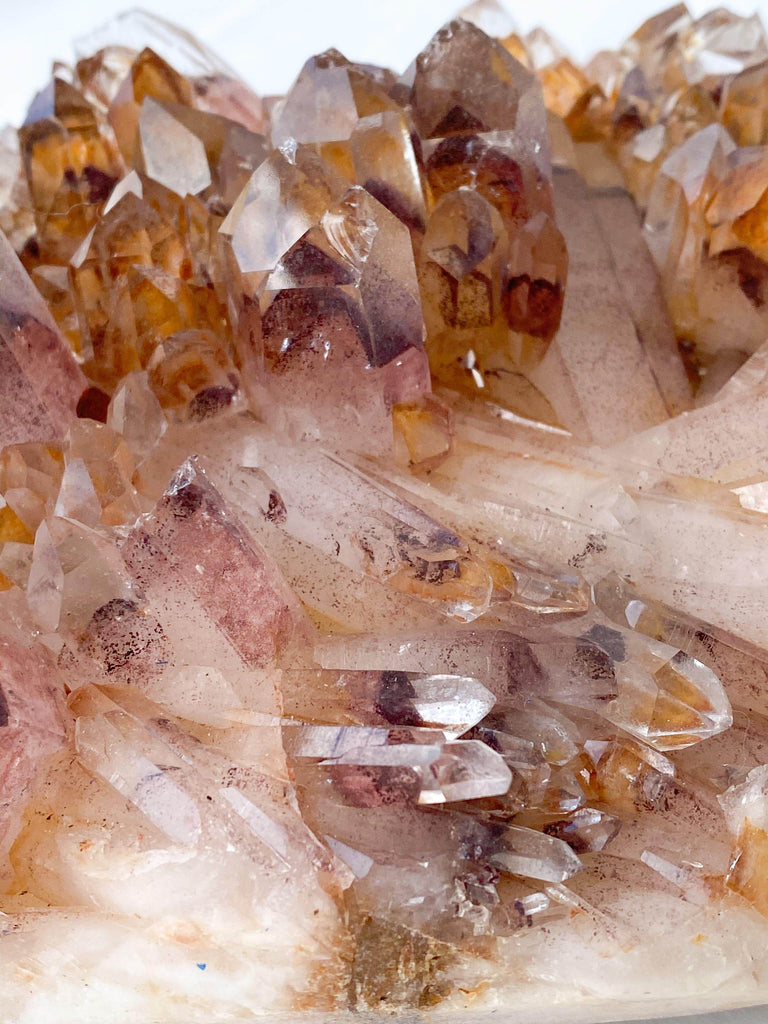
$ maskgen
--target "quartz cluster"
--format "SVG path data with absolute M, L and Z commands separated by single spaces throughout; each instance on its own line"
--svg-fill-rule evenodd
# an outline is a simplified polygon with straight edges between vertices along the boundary
M 250 1020 L 312 1024 L 376 1019 L 588 1022 L 768 1001 L 768 457 L 768 40 L 759 20 L 717 10 L 695 21 L 682 4 L 648 21 L 618 50 L 579 68 L 543 30 L 523 36 L 493 0 L 479 0 L 437 32 L 402 75 L 327 51 L 307 61 L 286 96 L 261 98 L 189 34 L 148 15 L 132 12 L 79 43 L 73 65 L 57 64 L 19 130 L 0 135 L 0 1019 L 6 1024 L 211 1024 Z

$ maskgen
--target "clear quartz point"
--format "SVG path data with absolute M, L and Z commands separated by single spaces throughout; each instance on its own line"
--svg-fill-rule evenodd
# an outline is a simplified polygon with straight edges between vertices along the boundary
M 455 828 L 463 852 L 467 859 L 485 859 L 498 870 L 551 882 L 563 882 L 581 870 L 581 862 L 567 843 L 557 837 L 514 825 L 496 824 L 470 818 L 457 822 Z
M 386 799 L 423 804 L 437 804 L 503 794 L 509 788 L 511 774 L 503 759 L 486 745 L 476 740 L 446 740 L 443 733 L 418 729 L 413 730 L 320 726 L 287 726 L 287 751 L 297 759 L 318 759 L 317 772 L 310 771 L 308 777 L 321 785 L 323 779 L 338 783 L 342 793 L 357 806 L 366 806 L 366 801 L 382 799 L 375 796 L 377 785 L 388 784 Z

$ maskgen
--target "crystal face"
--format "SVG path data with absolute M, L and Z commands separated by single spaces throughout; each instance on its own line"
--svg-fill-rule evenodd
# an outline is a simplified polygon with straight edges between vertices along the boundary
M 495 0 L 477 0 L 432 36 L 402 75 L 328 50 L 307 60 L 287 95 L 262 99 L 188 32 L 137 11 L 77 42 L 74 65 L 57 64 L 20 128 L 0 134 L 0 1018 L 14 1024 L 331 1024 L 388 1019 L 580 1024 L 768 1002 L 768 628 L 766 622 L 768 463 L 763 435 L 768 374 L 768 40 L 759 19 L 716 10 L 697 19 L 681 4 L 647 21 L 619 48 L 580 66 L 541 28 L 524 35 Z

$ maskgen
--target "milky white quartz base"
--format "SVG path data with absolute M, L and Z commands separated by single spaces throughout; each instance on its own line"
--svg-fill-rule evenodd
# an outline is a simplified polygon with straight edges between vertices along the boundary
M 0 1019 L 6 1024 L 202 1024 L 254 1020 L 270 1024 L 342 1024 L 386 1019 L 373 1014 L 299 1012 L 286 1007 L 283 994 L 306 981 L 306 961 L 270 957 L 256 936 L 246 937 L 240 946 L 207 950 L 204 969 L 199 966 L 203 948 L 193 939 L 172 942 L 157 929 L 154 934 L 133 929 L 129 921 L 92 914 L 54 911 L 2 921 L 12 929 L 0 939 Z M 768 925 L 752 911 L 740 908 L 702 909 L 671 898 L 667 907 L 657 900 L 648 903 L 647 939 L 621 951 L 586 919 L 565 921 L 506 940 L 507 966 L 473 997 L 452 996 L 430 1011 L 403 1010 L 396 1018 L 406 1024 L 433 1021 L 437 1024 L 586 1024 L 728 1009 L 768 1002 Z M 642 899 L 622 907 L 624 923 L 633 913 L 637 924 L 643 914 Z

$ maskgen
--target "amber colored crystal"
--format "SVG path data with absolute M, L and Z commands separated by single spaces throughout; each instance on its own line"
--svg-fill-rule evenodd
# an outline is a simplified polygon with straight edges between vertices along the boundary
M 192 97 L 190 83 L 154 52 L 147 48 L 136 57 L 109 106 L 108 116 L 122 154 L 128 166 L 134 164 L 138 138 L 140 109 L 147 98 L 190 105 Z
M 95 111 L 73 86 L 59 78 L 54 78 L 50 86 L 37 96 L 30 109 L 19 136 L 23 162 L 34 210 L 40 246 L 52 258 L 63 261 L 74 251 L 80 238 L 90 229 L 121 172 L 121 162 L 109 137 L 103 133 Z
M 447 384 L 475 393 L 479 387 L 504 406 L 540 414 L 545 407 L 521 372 L 540 360 L 559 324 L 567 266 L 566 247 L 552 218 L 553 212 L 544 105 L 537 79 L 505 50 L 467 22 L 457 21 L 442 29 L 415 61 L 410 99 L 415 126 L 420 135 L 427 179 L 434 202 L 421 251 L 419 272 L 434 373 Z

